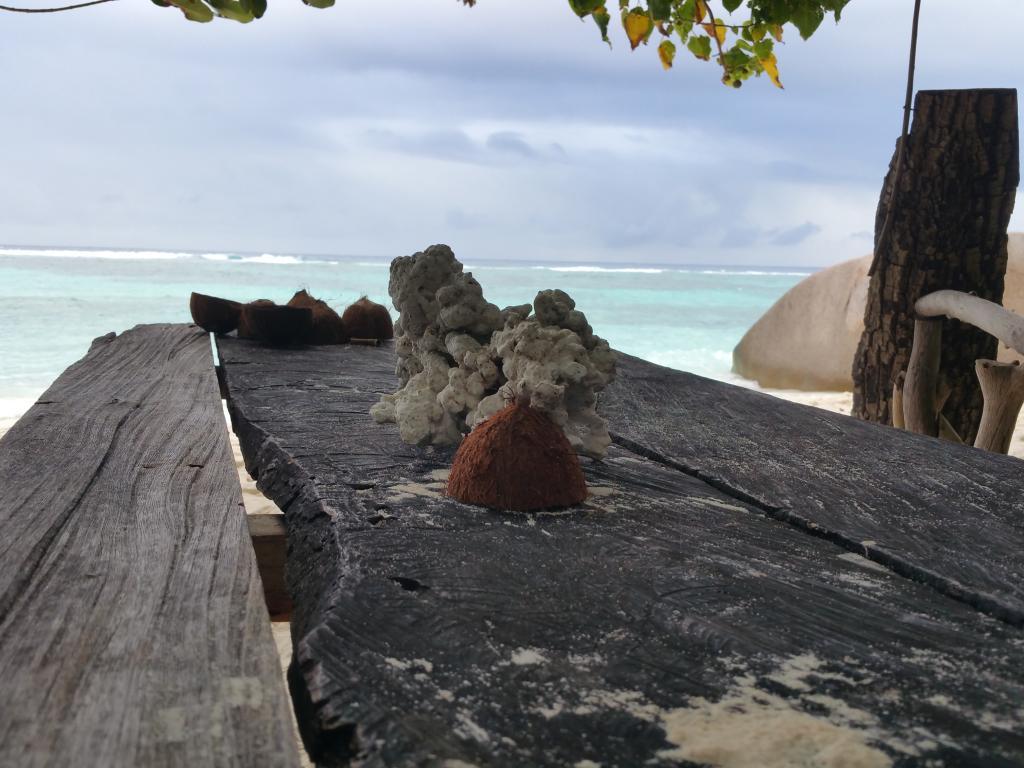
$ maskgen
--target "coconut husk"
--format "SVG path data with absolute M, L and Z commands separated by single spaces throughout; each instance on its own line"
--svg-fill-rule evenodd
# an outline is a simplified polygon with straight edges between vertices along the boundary
M 349 335 L 341 317 L 326 302 L 311 296 L 306 290 L 300 290 L 288 301 L 288 306 L 309 308 L 312 312 L 312 329 L 307 343 L 316 345 L 341 344 L 347 341 Z
M 380 304 L 374 302 L 363 296 L 347 308 L 342 315 L 342 320 L 350 338 L 385 340 L 393 338 L 394 334 L 392 320 L 387 308 Z
M 242 306 L 237 329 L 237 334 L 239 338 L 248 339 L 255 339 L 256 337 L 250 321 L 251 308 L 263 306 L 276 306 L 273 301 L 265 299 L 260 299 L 248 303 Z
M 237 328 L 239 322 L 242 306 L 239 302 L 192 292 L 190 298 L 190 311 L 194 322 L 206 331 L 218 334 L 226 334 Z
M 312 310 L 307 307 L 280 306 L 272 303 L 267 304 L 258 302 L 243 306 L 242 317 L 249 337 L 272 346 L 292 346 L 305 343 L 312 331 Z
M 476 427 L 462 442 L 454 458 L 447 485 L 447 495 L 462 502 L 502 510 L 525 512 L 568 507 L 581 503 L 587 496 L 586 483 L 576 454 L 562 431 L 548 416 L 524 403 L 516 403 L 507 407 Z

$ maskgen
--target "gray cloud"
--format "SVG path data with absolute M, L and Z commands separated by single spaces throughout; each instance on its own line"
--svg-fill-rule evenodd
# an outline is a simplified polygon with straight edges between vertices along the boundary
M 620 34 L 611 52 L 559 2 L 482 0 L 474 10 L 443 0 L 363 15 L 342 7 L 321 11 L 273 0 L 266 18 L 251 25 L 185 23 L 178 12 L 145 4 L 117 4 L 39 18 L 3 17 L 9 28 L 0 55 L 5 73 L 5 117 L 0 123 L 0 215 L 6 240 L 19 243 L 394 255 L 457 235 L 464 249 L 483 256 L 659 261 L 806 263 L 861 255 L 871 239 L 849 235 L 872 228 L 875 199 L 898 132 L 908 15 L 888 0 L 859 0 L 849 6 L 838 29 L 827 23 L 809 43 L 790 40 L 780 55 L 785 93 L 755 80 L 737 92 L 720 86 L 712 68 L 681 55 L 675 70 L 664 74 L 651 47 L 630 53 Z M 1024 9 L 1017 0 L 986 0 L 987 13 L 1001 22 L 981 36 L 964 36 L 956 3 L 926 8 L 918 73 L 922 88 L 1014 84 L 1020 78 L 990 50 L 1012 50 Z
M 820 232 L 822 227 L 811 222 L 805 222 L 804 224 L 781 231 L 772 235 L 769 240 L 770 244 L 778 246 L 791 246 L 799 244 L 808 238 Z

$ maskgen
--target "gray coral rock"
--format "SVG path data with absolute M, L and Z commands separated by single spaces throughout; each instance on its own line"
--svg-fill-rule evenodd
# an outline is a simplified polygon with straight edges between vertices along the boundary
M 570 296 L 559 289 L 538 292 L 531 309 L 529 303 L 500 309 L 484 299 L 482 289 L 471 273 L 466 273 L 448 246 L 436 245 L 412 256 L 393 260 L 388 290 L 401 316 L 396 326 L 397 371 L 403 386 L 370 409 L 377 422 L 397 422 L 403 441 L 418 444 L 451 444 L 459 441 L 464 433 L 518 398 L 527 398 L 534 407 L 545 412 L 560 426 L 578 453 L 597 458 L 603 457 L 610 442 L 606 421 L 596 413 L 596 396 L 615 376 L 615 360 L 607 342 L 596 336 Z

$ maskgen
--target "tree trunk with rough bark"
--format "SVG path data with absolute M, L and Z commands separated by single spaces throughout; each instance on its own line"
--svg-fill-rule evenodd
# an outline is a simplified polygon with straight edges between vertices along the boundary
M 862 336 L 854 362 L 854 416 L 870 421 L 891 424 L 891 401 L 895 377 L 906 369 L 912 348 L 915 300 L 940 288 L 962 290 L 999 303 L 1002 298 L 1007 260 L 1007 230 L 1019 177 L 1019 146 L 1016 89 L 921 91 L 916 96 L 914 123 L 907 140 L 904 172 L 895 191 L 892 164 L 884 182 L 876 217 L 876 238 L 891 207 L 893 220 L 887 241 L 876 246 Z M 973 442 L 982 413 L 982 396 L 974 370 L 975 359 L 996 357 L 996 340 L 987 334 L 954 320 L 945 320 L 942 332 L 941 374 L 952 391 L 942 413 L 967 443 Z

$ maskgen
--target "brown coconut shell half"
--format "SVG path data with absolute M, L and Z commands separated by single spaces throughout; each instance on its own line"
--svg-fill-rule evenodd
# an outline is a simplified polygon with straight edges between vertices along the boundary
M 394 338 L 393 325 L 390 314 L 385 306 L 374 302 L 363 296 L 347 308 L 341 317 L 350 339 L 375 339 L 380 341 Z
M 307 307 L 280 306 L 269 302 L 258 301 L 243 306 L 240 322 L 239 333 L 240 337 L 244 328 L 246 338 L 252 338 L 272 346 L 293 346 L 306 343 L 312 329 L 312 310 Z
M 300 290 L 288 301 L 288 306 L 309 308 L 312 313 L 312 329 L 307 343 L 317 345 L 342 344 L 348 341 L 348 335 L 341 317 L 326 302 L 311 296 L 306 290 Z
M 586 483 L 576 454 L 562 431 L 548 416 L 526 404 L 516 403 L 507 407 L 476 427 L 462 442 L 454 458 L 447 485 L 447 495 L 461 502 L 502 510 L 525 512 L 569 507 L 580 503 L 587 498 Z
M 273 301 L 265 299 L 259 299 L 242 306 L 237 331 L 238 338 L 251 339 L 256 339 L 255 333 L 251 327 L 250 318 L 250 308 L 261 306 L 276 306 Z
M 237 328 L 241 313 L 242 303 L 193 292 L 190 297 L 190 311 L 194 322 L 206 331 L 218 334 L 226 334 Z

